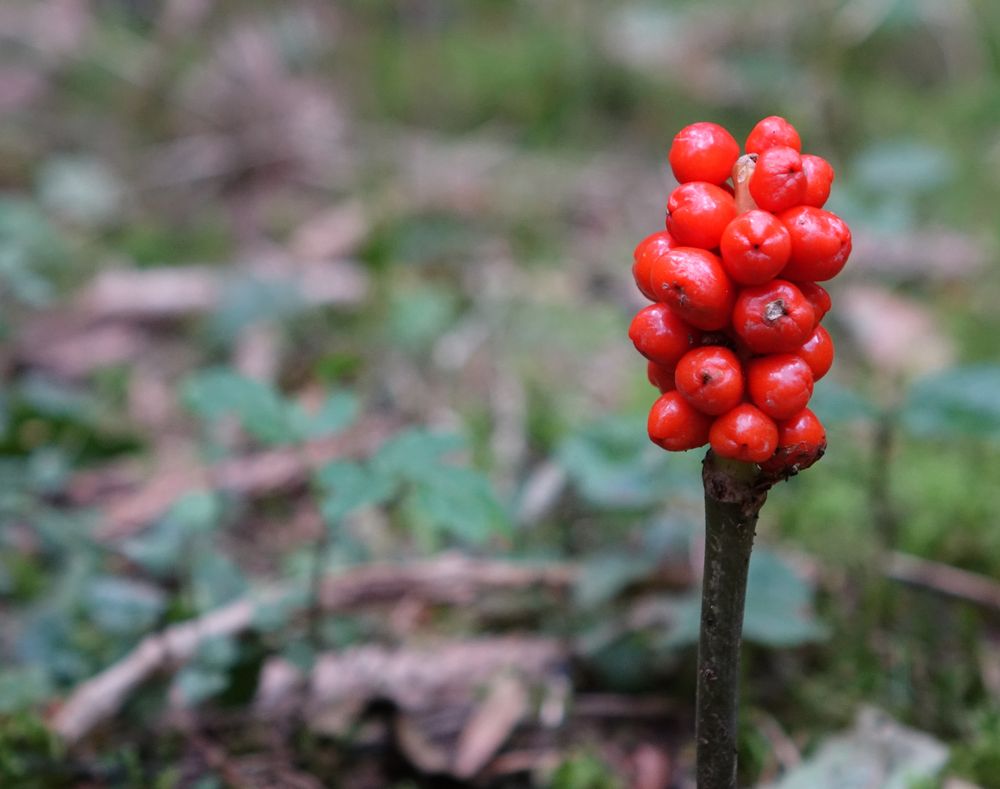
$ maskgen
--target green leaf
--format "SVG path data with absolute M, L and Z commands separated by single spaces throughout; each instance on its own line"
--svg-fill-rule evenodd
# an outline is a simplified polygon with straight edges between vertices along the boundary
M 239 657 L 239 647 L 237 642 L 234 638 L 228 637 L 214 636 L 203 640 L 199 645 L 194 659 L 200 666 L 221 669 L 227 668 L 235 664 Z
M 166 607 L 165 594 L 155 586 L 130 579 L 108 576 L 101 576 L 92 580 L 84 592 L 84 606 L 90 618 L 105 632 L 121 635 L 137 634 L 149 629 L 156 623 Z
M 202 612 L 211 610 L 242 595 L 247 590 L 247 582 L 242 572 L 228 557 L 210 547 L 195 551 L 191 564 L 193 595 L 197 609 Z
M 222 509 L 219 495 L 209 491 L 194 491 L 184 495 L 173 504 L 168 512 L 166 517 L 174 521 L 189 535 L 210 533 L 218 526 Z
M 84 226 L 102 226 L 120 217 L 124 197 L 122 184 L 100 159 L 89 156 L 50 157 L 40 171 L 37 188 L 40 202 L 57 215 Z
M 310 414 L 265 383 L 247 378 L 225 368 L 215 368 L 192 375 L 182 386 L 182 398 L 186 406 L 202 419 L 211 422 L 228 415 L 236 416 L 246 431 L 265 444 L 278 445 L 325 437 L 343 430 L 355 420 L 358 412 L 358 400 L 349 392 L 336 392 L 329 395 L 317 413 Z
M 955 177 L 956 167 L 952 154 L 943 148 L 933 147 L 919 142 L 895 140 L 881 142 L 871 146 L 856 159 L 852 171 L 862 184 L 873 191 L 889 193 L 924 192 L 946 185 Z
M 765 646 L 778 648 L 793 647 L 827 638 L 827 631 L 813 616 L 813 588 L 775 553 L 762 546 L 754 549 L 749 569 L 743 631 L 743 639 Z M 698 643 L 701 599 L 698 591 L 681 600 L 676 610 L 676 619 L 665 641 L 666 646 L 677 647 Z
M 565 439 L 557 449 L 556 457 L 587 501 L 598 506 L 614 508 L 646 507 L 663 501 L 665 492 L 690 489 L 694 484 L 689 480 L 701 478 L 694 467 L 701 456 L 678 456 L 664 452 L 648 442 L 644 419 L 636 417 L 614 417 L 596 423 Z
M 466 442 L 462 437 L 455 434 L 435 433 L 422 428 L 413 428 L 399 434 L 382 445 L 371 460 L 371 466 L 374 471 L 385 476 L 402 480 L 419 480 L 430 470 L 441 465 L 443 456 L 466 448 Z
M 747 596 L 743 635 L 745 639 L 765 646 L 778 647 L 793 647 L 827 638 L 827 631 L 815 618 L 813 608 L 814 589 L 793 568 L 772 551 L 761 547 L 753 552 L 749 572 Z
M 167 576 L 174 573 L 182 560 L 186 536 L 178 521 L 167 516 L 161 519 L 138 535 L 128 539 L 121 546 L 122 554 L 149 572 L 157 576 Z
M 54 691 L 49 676 L 42 667 L 35 665 L 0 670 L 0 714 L 6 715 L 25 709 L 46 700 Z
M 866 789 L 871 786 L 886 789 L 909 789 L 922 781 L 930 781 L 938 775 L 948 760 L 948 747 L 927 734 L 902 726 L 880 711 L 866 707 L 860 712 L 853 728 L 848 732 L 828 738 L 814 754 L 790 771 L 778 782 L 763 789 Z
M 919 380 L 912 385 L 900 414 L 904 426 L 917 435 L 945 437 L 964 435 L 993 439 L 1000 437 L 1000 365 L 971 365 L 947 370 Z
M 175 678 L 174 683 L 184 701 L 190 705 L 196 705 L 222 692 L 228 685 L 228 677 L 225 671 L 198 665 L 190 665 L 180 670 Z
M 54 269 L 66 259 L 68 253 L 64 242 L 55 227 L 35 204 L 28 201 L 0 196 L 0 285 L 22 303 L 41 306 L 52 298 L 52 287 L 46 274 Z
M 335 525 L 346 515 L 355 510 L 384 502 L 392 496 L 396 487 L 388 477 L 368 471 L 360 464 L 348 461 L 335 461 L 328 464 L 318 471 L 315 478 L 318 485 L 324 493 L 320 501 L 320 508 L 326 522 L 331 526 Z
M 471 469 L 456 467 L 432 467 L 424 470 L 418 483 L 410 494 L 411 513 L 428 525 L 469 543 L 481 543 L 497 533 L 509 533 L 509 521 L 507 515 L 496 499 L 488 480 L 481 474 Z
M 359 410 L 359 404 L 357 398 L 349 392 L 335 392 L 328 396 L 318 413 L 314 415 L 307 415 L 300 431 L 304 437 L 318 439 L 338 433 L 350 426 L 356 420 Z
M 394 346 L 412 352 L 425 350 L 453 321 L 456 309 L 456 300 L 454 294 L 448 290 L 424 286 L 415 288 L 408 288 L 393 298 L 389 316 L 389 333 Z
M 243 330 L 252 325 L 263 322 L 278 322 L 301 311 L 306 305 L 302 295 L 294 284 L 287 282 L 277 282 L 254 278 L 242 278 L 227 282 L 222 300 L 210 321 L 209 330 L 216 337 L 225 342 L 233 342 Z
M 638 555 L 622 553 L 615 553 L 598 556 L 584 563 L 581 569 L 581 573 L 574 588 L 574 601 L 581 609 L 588 610 L 607 602 L 632 583 L 648 576 L 657 563 L 657 556 L 651 552 Z
M 874 420 L 878 413 L 877 407 L 865 397 L 856 391 L 847 388 L 827 378 L 816 385 L 808 407 L 826 424 Z
M 228 369 L 217 368 L 198 373 L 188 378 L 182 388 L 182 398 L 186 406 L 202 419 L 211 422 L 228 415 L 236 416 L 245 430 L 263 443 L 274 445 L 292 442 L 300 438 L 290 404 L 277 392 L 268 385 L 242 376 Z

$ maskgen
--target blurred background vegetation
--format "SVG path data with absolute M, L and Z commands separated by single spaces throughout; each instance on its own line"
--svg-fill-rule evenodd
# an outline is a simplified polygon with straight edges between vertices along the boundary
M 665 155 L 674 132 L 696 119 L 722 122 L 741 140 L 760 116 L 783 114 L 838 172 L 830 205 L 854 229 L 855 255 L 831 289 L 837 365 L 816 391 L 814 409 L 828 426 L 830 450 L 819 466 L 773 491 L 759 525 L 747 618 L 740 781 L 795 787 L 1000 785 L 1000 235 L 1000 4 L 984 0 L 826 0 L 812 4 L 713 2 L 228 2 L 205 0 L 8 0 L 0 8 L 0 485 L 0 783 L 4 786 L 642 786 L 690 786 L 700 505 L 699 452 L 670 457 L 648 444 L 643 422 L 654 395 L 625 331 L 640 302 L 629 273 L 633 245 L 659 227 L 671 181 Z

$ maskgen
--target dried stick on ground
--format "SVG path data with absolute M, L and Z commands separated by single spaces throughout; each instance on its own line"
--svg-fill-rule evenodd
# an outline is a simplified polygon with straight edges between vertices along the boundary
M 113 489 L 121 484 L 122 471 L 114 467 L 80 475 L 71 485 L 70 496 L 75 505 L 87 505 L 99 499 L 104 523 L 93 534 L 99 540 L 108 541 L 133 535 L 164 513 L 183 495 L 197 490 L 214 489 L 254 497 L 270 495 L 303 484 L 313 470 L 336 458 L 368 455 L 384 442 L 395 429 L 395 424 L 388 419 L 370 418 L 344 433 L 328 439 L 312 442 L 303 448 L 275 449 L 226 460 L 211 467 L 190 466 L 155 473 L 145 482 L 135 485 L 126 484 L 122 492 Z
M 331 579 L 323 585 L 321 600 L 326 611 L 342 611 L 363 604 L 415 596 L 439 603 L 468 604 L 476 595 L 503 590 L 537 588 L 558 591 L 566 590 L 577 576 L 575 566 L 563 564 L 531 566 L 498 561 L 475 560 L 456 555 L 446 555 L 437 559 L 406 565 L 376 565 L 360 568 Z M 249 628 L 261 602 L 279 599 L 284 591 L 271 589 L 254 599 L 242 598 L 194 620 L 171 626 L 160 633 L 149 636 L 123 658 L 78 687 L 55 713 L 51 726 L 63 739 L 71 743 L 81 739 L 102 722 L 114 716 L 135 689 L 157 672 L 174 668 L 191 659 L 202 642 L 213 637 L 233 636 Z
M 1000 584 L 988 577 L 930 560 L 894 551 L 887 557 L 886 576 L 893 580 L 934 591 L 958 599 L 996 610 L 1000 610 Z

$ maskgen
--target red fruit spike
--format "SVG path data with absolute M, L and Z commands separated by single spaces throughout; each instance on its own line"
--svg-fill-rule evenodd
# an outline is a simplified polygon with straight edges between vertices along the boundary
M 676 390 L 664 394 L 653 404 L 648 417 L 647 427 L 650 440 L 665 449 L 673 451 L 682 451 L 699 447 L 707 443 L 712 422 L 711 418 L 697 411 Z
M 825 281 L 831 279 L 839 273 L 846 264 L 852 248 L 851 232 L 844 221 L 831 212 L 809 206 L 800 206 L 783 212 L 779 217 L 789 231 L 792 247 L 790 261 L 781 273 L 782 277 L 790 280 Z
M 722 329 L 729 324 L 735 295 L 735 288 L 725 271 L 719 258 L 711 252 L 691 247 L 677 247 L 655 261 L 651 269 L 650 280 L 651 291 L 663 302 L 669 305 L 683 319 L 697 328 L 709 331 Z
M 755 358 L 747 364 L 747 388 L 752 402 L 762 411 L 773 419 L 780 420 L 789 418 L 806 406 L 813 392 L 814 378 L 808 363 L 796 354 L 774 354 Z
M 818 325 L 811 337 L 796 351 L 796 355 L 802 358 L 812 371 L 814 380 L 819 380 L 826 375 L 832 366 L 835 354 L 835 349 L 833 341 L 826 329 Z
M 710 249 L 718 247 L 720 238 L 727 225 L 737 215 L 734 197 L 720 187 L 704 182 L 683 183 L 673 191 L 668 199 L 666 217 L 666 227 L 679 245 Z
M 767 472 L 797 471 L 807 468 L 812 465 L 823 456 L 827 445 L 826 435 L 822 424 L 811 410 L 806 407 L 789 419 L 778 423 L 778 446 L 773 456 L 762 465 Z
M 699 122 L 685 127 L 674 137 L 669 154 L 669 161 L 675 177 L 679 183 L 699 181 L 720 185 L 728 178 L 733 165 L 740 153 L 738 143 L 728 131 L 717 124 L 708 122 Z
M 817 323 L 820 322 L 830 309 L 832 305 L 831 297 L 825 288 L 813 282 L 797 282 L 796 285 L 805 297 L 813 307 Z
M 629 336 L 638 351 L 648 359 L 668 367 L 673 367 L 682 356 L 697 343 L 699 334 L 666 305 L 661 303 L 655 303 L 645 307 L 636 314 L 630 325 Z
M 647 377 L 650 383 L 662 393 L 664 393 L 675 390 L 675 368 L 671 366 L 665 366 L 649 360 L 647 363 Z
M 657 301 L 649 285 L 649 277 L 653 261 L 678 245 L 668 232 L 661 231 L 648 236 L 639 243 L 634 250 L 632 272 L 637 286 L 644 296 L 652 301 Z
M 750 350 L 757 354 L 776 353 L 794 353 L 810 337 L 816 325 L 814 310 L 796 286 L 789 282 L 779 279 L 761 285 L 744 288 L 738 295 L 732 315 L 733 329 Z
M 769 147 L 760 153 L 752 176 L 749 182 L 750 193 L 759 208 L 775 213 L 800 205 L 806 194 L 807 182 L 799 153 L 790 146 Z
M 709 437 L 712 449 L 718 456 L 761 464 L 771 458 L 775 451 L 778 441 L 778 430 L 774 421 L 753 405 L 745 403 L 739 405 L 716 419 L 710 428 Z
M 770 116 L 763 119 L 756 124 L 748 136 L 745 145 L 745 153 L 761 153 L 765 150 L 777 146 L 788 146 L 796 151 L 801 151 L 801 141 L 798 133 L 792 125 L 785 119 L 779 116 Z
M 727 225 L 720 240 L 720 248 L 723 265 L 730 277 L 737 283 L 748 285 L 761 284 L 775 277 L 787 263 L 791 252 L 791 241 L 787 230 L 777 218 L 765 211 L 752 210 L 738 216 Z
M 802 204 L 806 205 L 821 208 L 828 198 L 835 175 L 833 168 L 824 158 L 809 154 L 802 154 L 801 158 L 807 184 L 805 197 Z

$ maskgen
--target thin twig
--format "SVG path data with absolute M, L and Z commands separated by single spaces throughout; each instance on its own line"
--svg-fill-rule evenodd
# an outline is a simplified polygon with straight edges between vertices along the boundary
M 577 577 L 577 566 L 566 564 L 533 565 L 472 559 L 458 555 L 446 555 L 439 558 L 409 565 L 375 565 L 356 569 L 326 580 L 319 595 L 323 610 L 330 612 L 351 609 L 359 605 L 387 601 L 410 595 L 419 596 L 437 603 L 467 604 L 480 595 L 511 589 L 541 588 L 562 593 Z M 237 635 L 251 627 L 259 607 L 284 598 L 291 590 L 278 588 L 265 591 L 253 598 L 241 598 L 196 619 L 178 624 L 145 638 L 128 654 L 76 688 L 56 712 L 52 720 L 52 729 L 67 742 L 77 742 L 102 722 L 114 716 L 133 691 L 157 672 L 181 666 L 195 655 L 201 643 L 210 638 Z
M 938 562 L 899 552 L 893 552 L 888 555 L 885 573 L 888 578 L 911 585 L 921 587 L 957 599 L 995 610 L 1000 610 L 1000 583 L 988 577 Z

